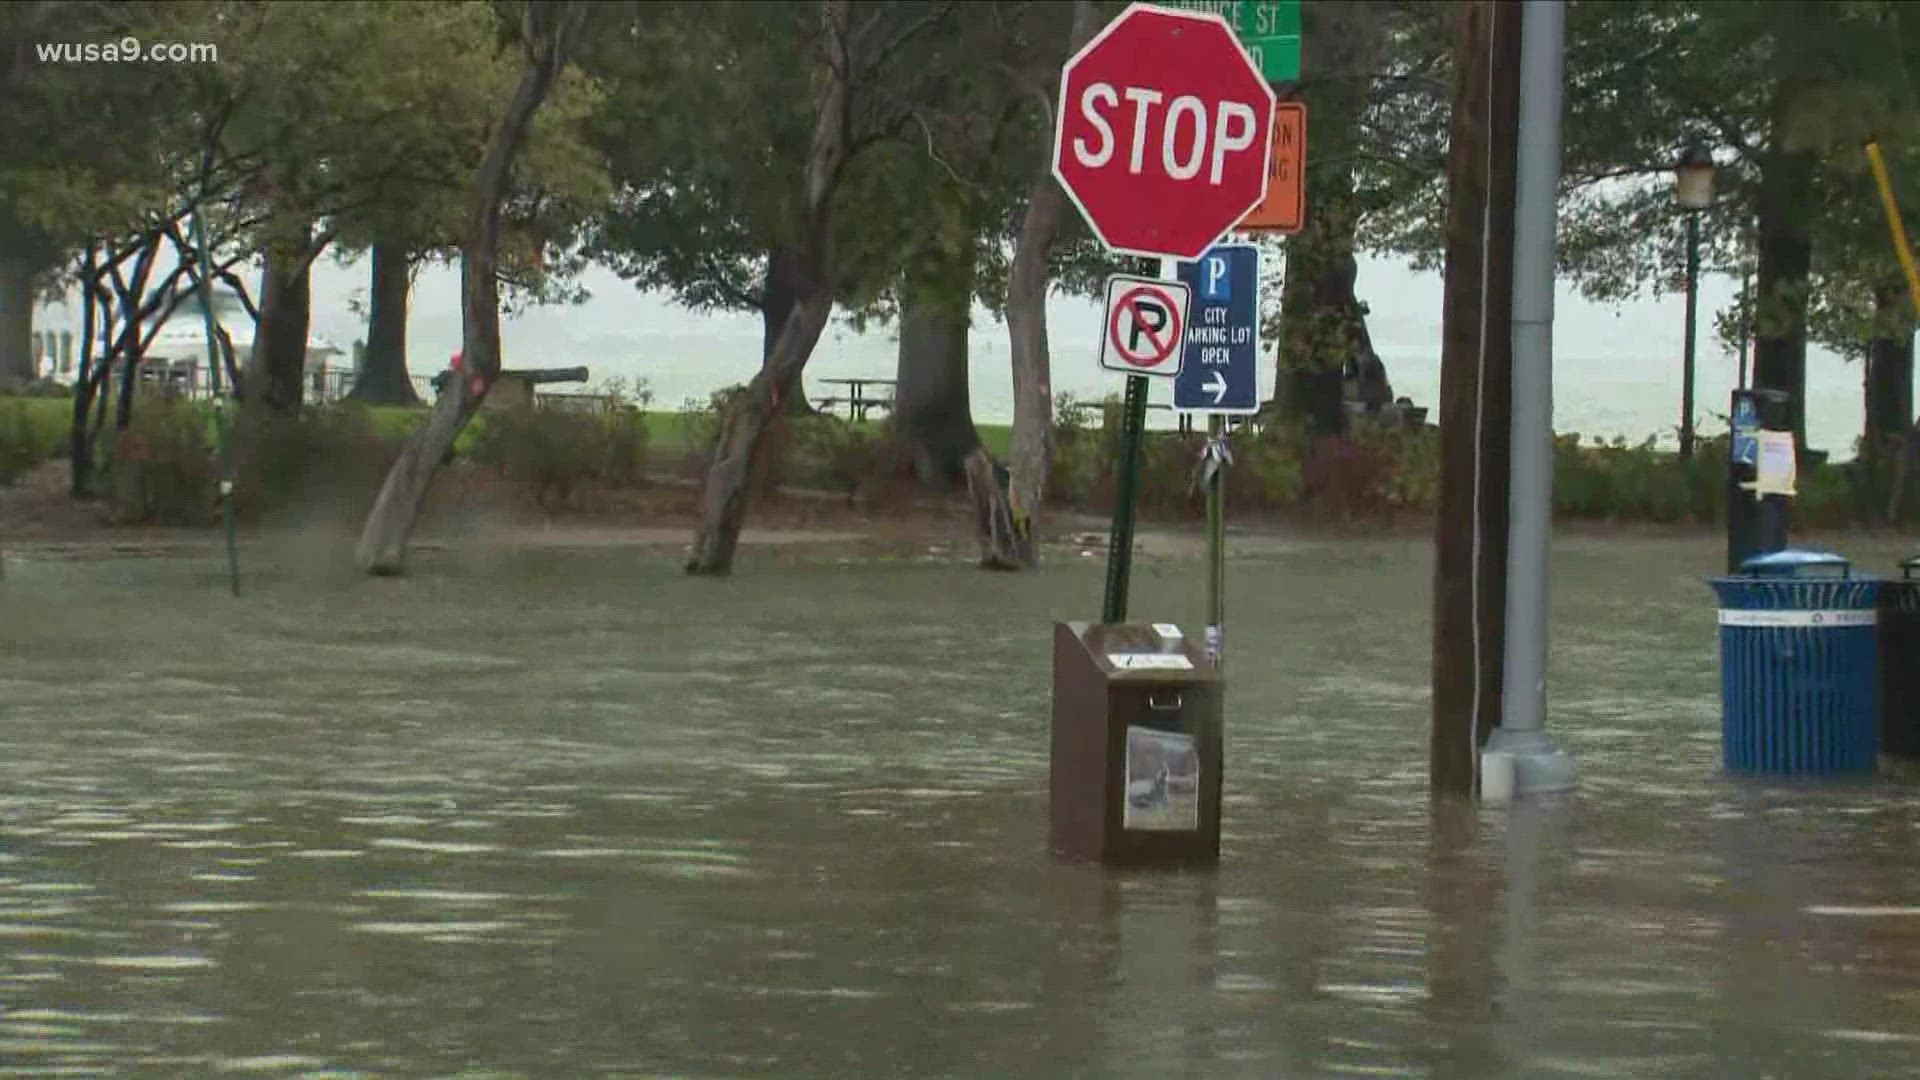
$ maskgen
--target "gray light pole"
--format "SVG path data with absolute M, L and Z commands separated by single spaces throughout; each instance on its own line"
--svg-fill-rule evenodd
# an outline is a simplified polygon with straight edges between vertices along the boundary
M 1512 327 L 1513 358 L 1510 467 L 1511 482 L 1502 723 L 1487 742 L 1486 753 L 1510 757 L 1515 796 L 1568 790 L 1574 785 L 1571 761 L 1551 743 L 1544 729 L 1547 646 L 1548 549 L 1552 508 L 1552 328 L 1555 279 L 1556 212 L 1563 82 L 1564 0 L 1528 0 L 1523 9 L 1521 29 L 1520 97 L 1513 250 Z
M 1685 339 L 1683 346 L 1683 396 L 1681 425 L 1679 435 L 1679 457 L 1684 461 L 1692 459 L 1695 440 L 1694 418 L 1695 414 L 1696 353 L 1699 259 L 1699 215 L 1712 204 L 1715 166 L 1710 155 L 1695 147 L 1677 164 L 1675 196 L 1686 215 Z

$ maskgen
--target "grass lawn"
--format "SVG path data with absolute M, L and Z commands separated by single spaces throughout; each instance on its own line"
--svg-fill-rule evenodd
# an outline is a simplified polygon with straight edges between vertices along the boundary
M 44 437 L 52 445 L 58 446 L 70 424 L 72 403 L 68 398 L 13 398 L 0 400 L 15 402 L 22 408 L 35 442 Z M 649 410 L 639 414 L 647 432 L 649 450 L 654 453 L 673 454 L 686 452 L 689 431 L 685 413 L 666 410 Z M 425 408 L 398 406 L 374 406 L 367 409 L 374 430 L 384 437 L 399 438 L 411 433 L 426 417 Z M 980 424 L 977 429 L 984 446 L 999 460 L 1005 461 L 1010 451 L 1011 431 L 1010 425 Z M 484 428 L 486 418 L 484 414 L 474 418 L 459 440 L 455 451 L 464 453 Z M 867 420 L 859 426 L 871 432 L 880 431 L 883 421 Z

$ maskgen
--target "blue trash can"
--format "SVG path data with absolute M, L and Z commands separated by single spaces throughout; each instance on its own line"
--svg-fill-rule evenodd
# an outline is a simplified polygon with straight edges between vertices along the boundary
M 1790 550 L 1748 559 L 1737 576 L 1709 579 L 1718 596 L 1723 699 L 1723 758 L 1727 769 L 1768 774 L 1825 775 L 1872 772 L 1877 764 L 1879 713 L 1877 606 L 1879 578 L 1853 574 L 1849 560 L 1827 553 Z

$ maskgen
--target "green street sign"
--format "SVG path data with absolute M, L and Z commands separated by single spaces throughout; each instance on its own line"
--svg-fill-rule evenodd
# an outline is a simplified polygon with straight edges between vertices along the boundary
M 1298 81 L 1300 74 L 1301 29 L 1301 0 L 1171 0 L 1168 6 L 1184 10 L 1211 12 L 1224 17 L 1267 81 L 1272 84 Z

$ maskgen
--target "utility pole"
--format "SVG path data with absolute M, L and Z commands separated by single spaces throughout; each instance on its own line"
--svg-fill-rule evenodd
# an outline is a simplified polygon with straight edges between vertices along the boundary
M 1480 748 L 1501 718 L 1508 526 L 1508 468 L 1515 163 L 1518 130 L 1521 5 L 1497 0 L 1466 0 L 1457 7 L 1454 92 L 1450 136 L 1440 407 L 1441 481 L 1436 515 L 1430 785 L 1434 795 L 1470 795 L 1475 791 Z
M 1520 71 L 1521 87 L 1513 239 L 1511 501 L 1507 572 L 1503 718 L 1487 745 L 1488 754 L 1505 754 L 1513 763 L 1513 795 L 1564 791 L 1574 786 L 1571 762 L 1550 741 L 1545 730 L 1545 683 L 1548 653 L 1548 563 L 1552 521 L 1552 332 L 1564 45 L 1565 0 L 1528 0 L 1524 9 Z

